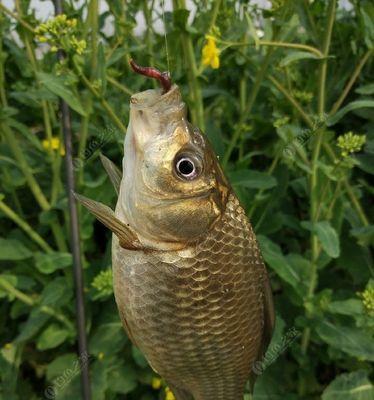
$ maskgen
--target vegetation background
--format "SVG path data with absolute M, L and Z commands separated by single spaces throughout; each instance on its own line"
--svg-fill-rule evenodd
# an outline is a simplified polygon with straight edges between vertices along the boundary
M 100 151 L 120 165 L 124 133 L 128 119 L 129 95 L 157 84 L 132 73 L 127 62 L 133 57 L 140 63 L 171 71 L 173 81 L 181 87 L 191 120 L 206 132 L 245 208 L 257 234 L 271 277 L 277 313 L 276 333 L 264 362 L 253 367 L 258 377 L 254 399 L 316 399 L 373 400 L 374 322 L 374 273 L 369 247 L 373 242 L 373 232 L 370 176 L 374 171 L 374 62 L 374 3 L 369 0 L 351 0 L 349 9 L 340 8 L 338 0 L 274 0 L 266 10 L 249 1 L 196 1 L 193 19 L 184 0 L 173 0 L 173 10 L 162 13 L 162 4 L 154 0 L 108 0 L 108 11 L 99 14 L 100 0 L 64 1 L 65 17 L 38 22 L 27 0 L 16 0 L 12 9 L 0 4 L 0 299 L 0 399 L 80 399 L 79 365 L 77 357 L 72 261 L 69 251 L 68 215 L 63 162 L 65 158 L 57 98 L 64 98 L 72 108 L 76 180 L 78 192 L 114 207 L 116 196 L 98 158 Z M 90 368 L 93 399 L 149 400 L 173 397 L 122 332 L 113 296 L 111 280 L 110 233 L 84 210 L 79 210 L 83 254 L 89 355 L 81 355 Z M 147 28 L 141 36 L 133 34 L 139 12 L 143 13 Z M 65 50 L 65 62 L 57 62 L 56 49 Z M 166 29 L 167 55 L 164 34 L 154 28 L 156 24 Z M 113 33 L 103 28 L 112 25 Z

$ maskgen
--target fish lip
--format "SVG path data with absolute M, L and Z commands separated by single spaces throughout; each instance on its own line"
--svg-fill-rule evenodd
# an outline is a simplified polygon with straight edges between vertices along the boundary
M 154 109 L 159 112 L 166 111 L 170 107 L 179 107 L 184 106 L 180 92 L 179 87 L 175 84 L 173 84 L 169 91 L 164 94 L 160 88 L 154 89 L 149 89 L 132 95 L 130 99 L 130 105 L 131 109 L 139 110 L 150 109 Z

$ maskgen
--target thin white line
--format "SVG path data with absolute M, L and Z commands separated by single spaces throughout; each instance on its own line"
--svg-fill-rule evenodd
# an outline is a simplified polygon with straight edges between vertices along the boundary
M 164 29 L 165 47 L 167 63 L 167 70 L 170 75 L 169 55 L 168 50 L 167 34 L 166 30 L 165 17 L 165 0 L 162 0 L 161 5 L 162 3 L 162 13 L 164 28 Z

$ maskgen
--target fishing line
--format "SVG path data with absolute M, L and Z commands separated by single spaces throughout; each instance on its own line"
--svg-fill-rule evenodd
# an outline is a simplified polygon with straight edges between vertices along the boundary
M 161 0 L 162 14 L 163 23 L 164 27 L 164 34 L 165 48 L 167 64 L 167 70 L 170 76 L 170 69 L 169 56 L 168 47 L 167 34 L 167 30 L 165 22 L 165 0 Z

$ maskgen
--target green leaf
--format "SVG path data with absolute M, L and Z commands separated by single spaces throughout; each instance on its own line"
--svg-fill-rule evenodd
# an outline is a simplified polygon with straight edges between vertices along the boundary
M 39 309 L 35 308 L 31 312 L 30 316 L 25 324 L 20 325 L 20 334 L 16 337 L 16 342 L 22 342 L 27 340 L 35 336 L 44 325 L 50 317 L 50 316 L 45 313 L 41 312 Z
M 253 170 L 239 170 L 237 171 L 233 171 L 228 173 L 229 179 L 233 186 L 242 186 L 247 188 L 256 189 L 268 189 L 273 187 L 277 185 L 276 179 L 272 176 L 266 173 Z
M 290 265 L 285 257 L 282 253 L 280 247 L 269 239 L 262 235 L 258 235 L 258 239 L 263 256 L 265 261 L 283 280 L 291 285 L 291 286 L 296 287 L 300 284 L 300 278 Z
M 52 281 L 48 282 L 42 291 L 40 301 L 41 305 L 50 306 L 57 304 L 61 307 L 65 304 L 70 301 L 73 294 L 73 289 L 69 281 L 67 283 L 67 279 L 63 277 L 58 277 Z
M 331 302 L 328 306 L 328 311 L 334 314 L 338 314 L 345 315 L 354 316 L 363 314 L 363 307 L 362 302 L 361 300 L 352 298 L 353 299 L 349 299 L 340 301 L 335 301 Z
M 68 338 L 69 334 L 68 330 L 62 328 L 56 323 L 51 324 L 42 332 L 37 341 L 37 349 L 42 351 L 54 348 L 58 346 L 64 342 Z
M 57 77 L 51 74 L 49 74 L 42 72 L 37 73 L 38 78 L 43 85 L 49 90 L 56 95 L 65 100 L 68 105 L 74 110 L 82 116 L 86 116 L 86 113 L 83 108 L 79 99 L 75 95 L 64 83 L 64 79 L 60 77 Z
M 365 153 L 363 154 L 359 154 L 355 155 L 354 159 L 358 162 L 358 167 L 364 171 L 370 174 L 374 175 L 374 154 L 372 153 Z
M 74 369 L 75 364 L 78 359 L 77 355 L 74 353 L 66 353 L 66 354 L 56 357 L 47 367 L 46 372 L 46 376 L 48 381 L 51 381 L 55 378 L 63 374 L 66 370 L 70 369 Z
M 259 47 L 259 43 L 260 41 L 258 36 L 257 31 L 250 15 L 251 14 L 246 11 L 245 14 L 245 16 L 250 34 L 251 34 L 251 36 L 254 40 L 256 51 Z
M 108 386 L 113 392 L 118 393 L 125 394 L 129 393 L 134 390 L 137 386 L 137 376 L 135 370 L 128 365 L 125 365 L 121 364 L 112 369 L 109 373 L 108 378 Z
M 294 287 L 294 288 L 299 295 L 304 300 L 307 296 L 309 288 L 309 284 L 311 277 L 311 272 L 312 270 L 310 261 L 299 254 L 290 253 L 286 257 L 286 259 L 292 269 L 293 272 L 298 276 L 298 280 L 299 284 Z
M 32 256 L 32 252 L 27 248 L 19 241 L 14 239 L 8 239 L 0 238 L 0 260 L 22 260 L 28 258 Z
M 22 356 L 24 352 L 22 345 L 17 345 L 13 342 L 3 346 L 0 350 L 0 373 L 1 377 L 0 382 L 0 396 L 1 400 L 20 400 L 20 398 L 17 394 L 20 384 L 19 373 L 19 369 L 21 364 L 23 360 Z
M 374 47 L 374 8 L 372 2 L 368 2 L 368 3 L 363 2 L 363 3 L 359 9 L 360 11 L 360 18 L 363 25 L 363 29 L 365 44 L 366 44 L 368 48 L 373 49 Z
M 314 54 L 309 52 L 301 51 L 295 51 L 288 54 L 285 58 L 284 57 L 280 63 L 280 67 L 285 67 L 293 62 L 298 61 L 304 59 L 320 59 Z
M 97 328 L 95 332 L 91 338 L 89 345 L 90 353 L 94 355 L 101 353 L 105 356 L 113 354 L 117 352 L 124 344 L 126 340 L 126 336 L 124 331 L 120 322 L 112 322 L 103 324 Z
M 324 391 L 322 395 L 322 400 L 373 400 L 374 396 L 374 388 L 373 384 L 369 381 L 368 376 L 368 372 L 363 370 L 353 372 L 340 375 L 331 382 Z
M 326 122 L 327 126 L 331 126 L 336 124 L 344 115 L 351 111 L 364 108 L 373 108 L 374 106 L 374 100 L 358 100 L 350 103 L 344 107 L 340 109 L 337 113 L 332 116 L 328 118 Z
M 355 237 L 357 238 L 359 243 L 363 245 L 369 245 L 374 243 L 374 225 L 370 225 L 368 226 L 360 227 L 352 229 L 351 229 L 350 233 Z
M 125 48 L 124 47 L 120 47 L 120 48 L 115 49 L 111 54 L 109 58 L 106 62 L 106 68 L 110 67 L 118 61 L 126 56 L 127 53 L 128 55 L 128 50 Z
M 357 93 L 363 95 L 369 95 L 374 94 L 374 83 L 370 83 L 359 87 L 354 91 Z
M 187 28 L 188 19 L 190 12 L 189 10 L 185 9 L 176 9 L 173 14 L 174 26 L 178 29 L 183 32 L 185 32 Z
M 106 400 L 107 398 L 105 394 L 108 388 L 108 383 L 107 378 L 108 374 L 108 370 L 103 363 L 99 361 L 95 361 L 92 366 L 91 364 L 90 370 L 92 378 L 91 383 L 92 381 L 92 394 L 93 392 L 92 400 Z
M 34 254 L 37 269 L 41 272 L 45 274 L 49 274 L 55 272 L 56 270 L 64 268 L 72 265 L 72 257 L 70 253 L 57 252 L 51 253 L 42 253 L 38 252 Z
M 350 284 L 355 286 L 359 285 L 361 286 L 365 285 L 368 280 L 371 276 L 372 264 L 372 257 L 368 248 L 364 248 L 358 245 L 357 241 L 352 239 L 352 237 L 347 238 L 341 237 L 342 244 L 340 257 L 336 260 L 336 264 L 339 268 L 348 272 L 350 276 L 349 277 Z
M 374 342 L 372 337 L 367 333 L 361 329 L 355 327 L 343 326 L 337 325 L 327 320 L 319 322 L 316 326 L 316 330 L 321 339 L 323 340 L 332 347 L 336 349 L 344 352 L 360 360 L 365 360 L 374 361 Z
M 15 297 L 14 294 L 11 293 L 2 286 L 2 281 L 4 282 L 4 286 L 6 287 L 10 285 L 13 287 L 17 287 L 18 279 L 16 275 L 6 274 L 1 274 L 0 277 L 0 298 L 8 297 L 9 301 L 13 301 Z
M 318 237 L 320 241 L 322 247 L 325 251 L 330 257 L 335 258 L 339 257 L 340 253 L 340 247 L 339 238 L 335 230 L 328 221 L 322 221 L 315 224 L 315 230 Z
M 145 357 L 141 351 L 137 347 L 133 345 L 132 348 L 132 355 L 134 359 L 136 364 L 141 367 L 144 368 L 149 365 Z
M 97 68 L 97 79 L 99 79 L 101 84 L 101 93 L 105 95 L 107 85 L 106 76 L 105 54 L 104 48 L 102 43 L 100 42 L 98 50 L 97 59 L 98 57 Z

